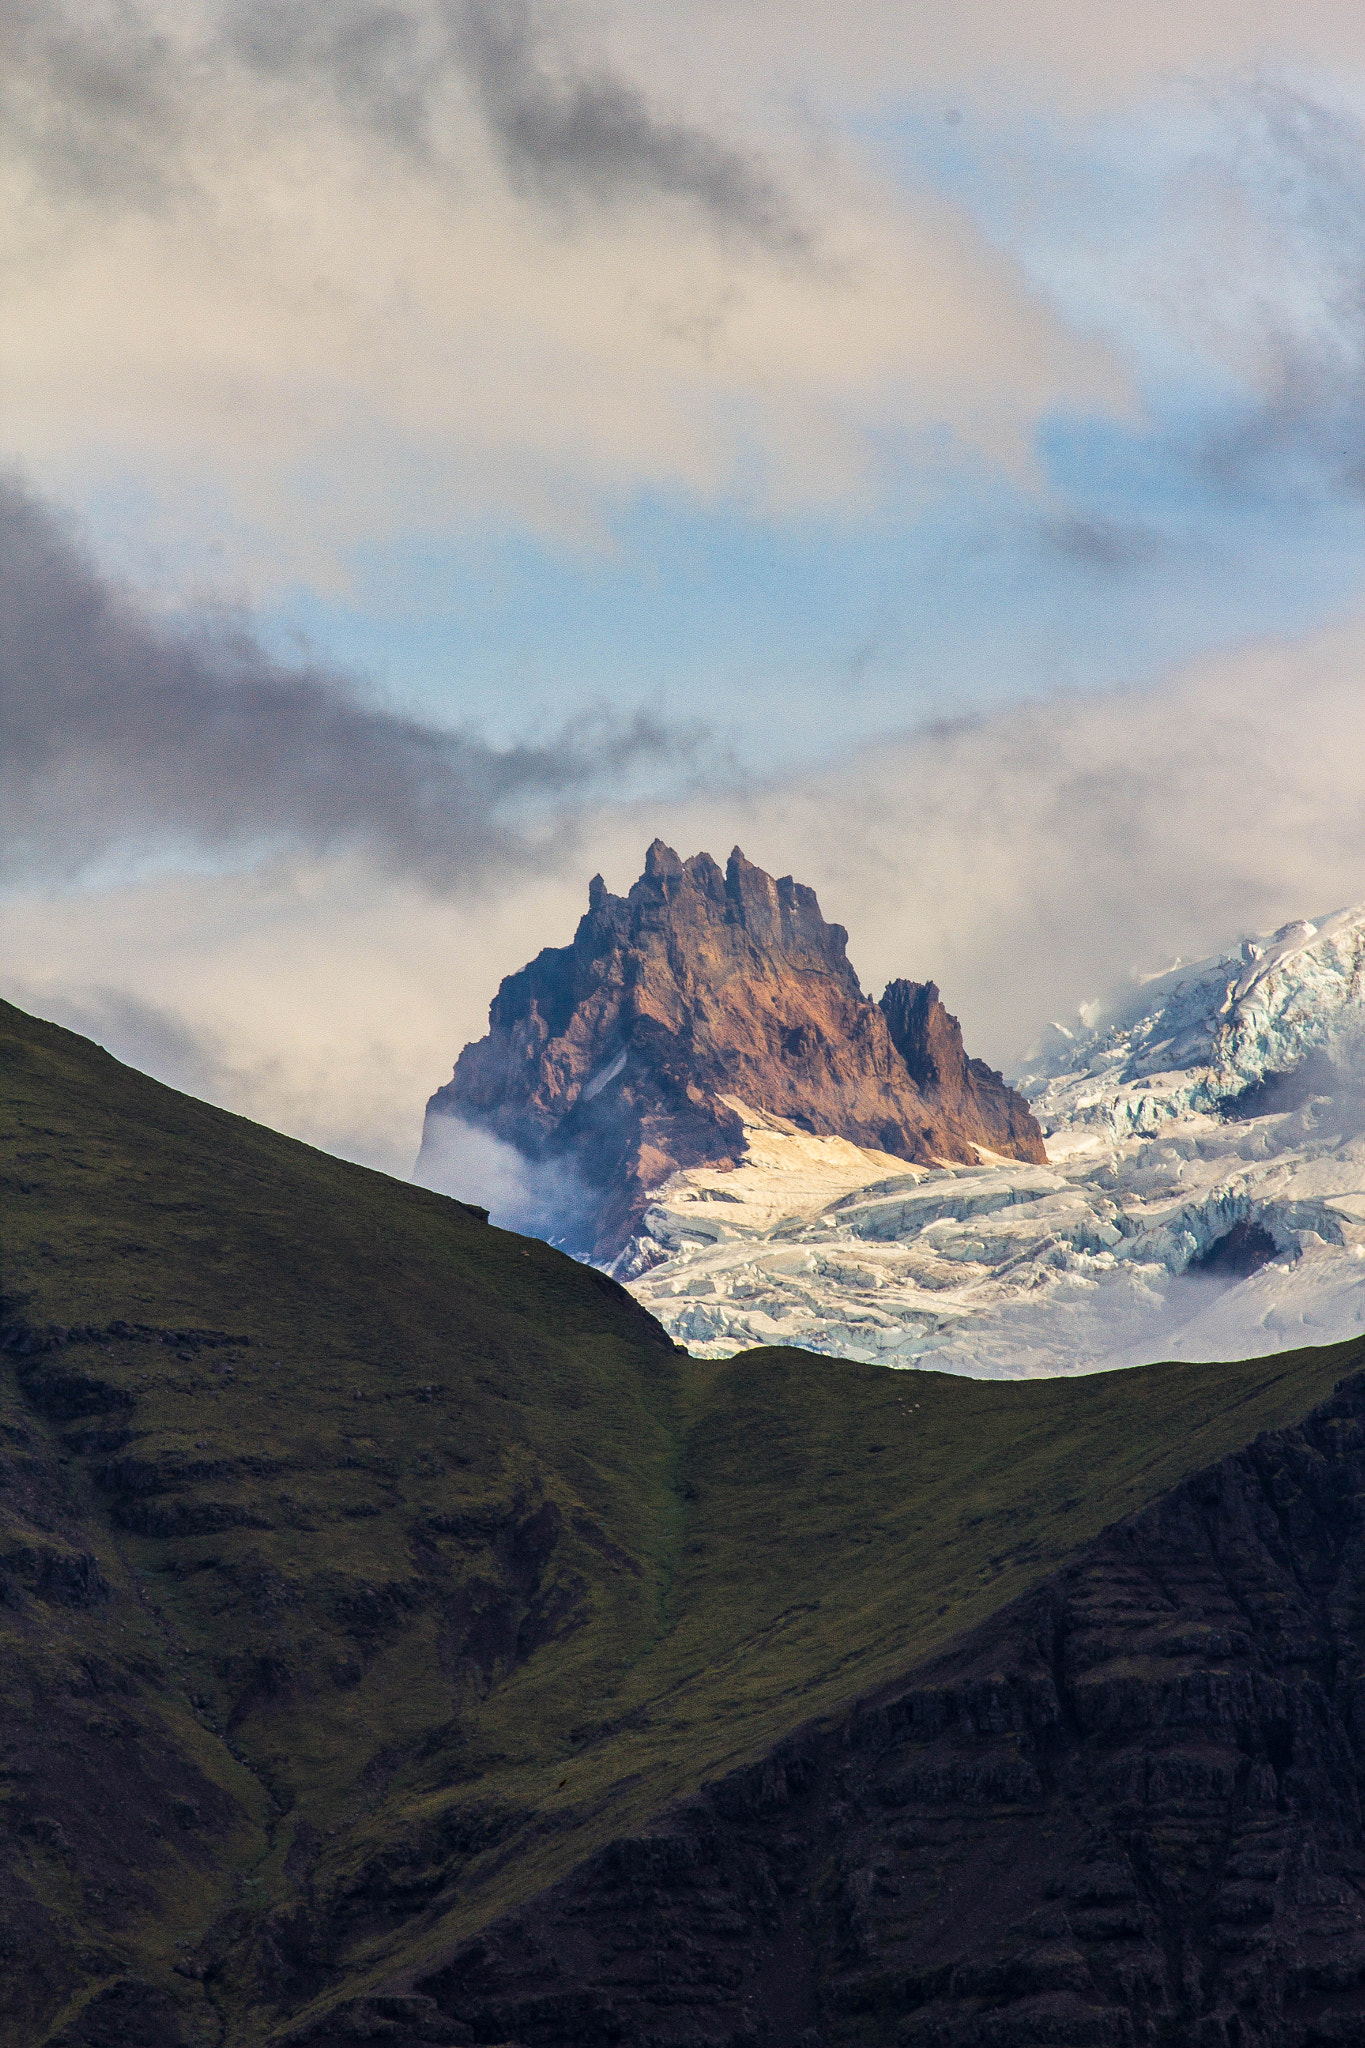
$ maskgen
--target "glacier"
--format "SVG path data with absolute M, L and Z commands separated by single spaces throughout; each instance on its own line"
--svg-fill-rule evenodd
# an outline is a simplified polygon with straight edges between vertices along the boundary
M 799 1127 L 728 1097 L 744 1128 L 745 1150 L 734 1166 L 682 1170 L 655 1191 L 639 1230 L 611 1269 L 679 1341 L 701 1356 L 724 1356 L 758 1344 L 782 1344 L 899 1367 L 929 1366 L 987 1378 L 1090 1372 L 1165 1358 L 1207 1360 L 1328 1343 L 1365 1330 L 1365 903 L 1313 921 L 1299 920 L 1212 958 L 1150 975 L 1047 1032 L 1014 1079 L 1043 1128 L 1049 1164 L 1031 1166 L 982 1152 L 979 1165 L 919 1166 Z

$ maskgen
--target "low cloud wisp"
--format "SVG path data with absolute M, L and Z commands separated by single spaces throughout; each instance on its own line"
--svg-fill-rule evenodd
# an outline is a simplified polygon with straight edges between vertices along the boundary
M 601 1202 L 601 1191 L 589 1189 L 566 1160 L 531 1161 L 502 1140 L 451 1115 L 429 1115 L 413 1177 L 417 1184 L 488 1209 L 491 1223 L 577 1251 L 591 1239 L 594 1210 Z

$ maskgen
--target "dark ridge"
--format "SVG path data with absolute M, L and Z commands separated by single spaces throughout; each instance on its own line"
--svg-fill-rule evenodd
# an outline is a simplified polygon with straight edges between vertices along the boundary
M 1295 1428 L 1264 1436 L 1107 1531 L 1064 1568 L 935 1659 L 828 1724 L 812 1724 L 600 1854 L 418 1978 L 407 2008 L 363 2001 L 289 2037 L 300 2048 L 323 2048 L 385 2016 L 395 2048 L 436 2040 L 665 2048 L 767 2041 L 777 2048 L 1023 2048 L 1036 2044 L 1170 2044 L 1170 2048 L 1321 2048 L 1365 2039 L 1365 1715 L 1365 1613 L 1359 1597 L 1365 1553 L 1365 1372 Z
M 724 1361 L 688 1360 L 622 1291 L 542 1244 L 490 1227 L 455 1202 L 331 1158 L 147 1080 L 75 1036 L 0 1004 L 0 1200 L 9 1344 L 0 1354 L 0 2032 L 6 2048 L 278 2048 L 293 2033 L 321 2043 L 671 2043 L 892 2044 L 914 2018 L 905 1985 L 950 1985 L 915 1993 L 944 2040 L 1184 2047 L 1203 2048 L 1174 1997 L 1206 1998 L 1214 2048 L 1229 2048 L 1229 1971 L 1248 1954 L 1253 2016 L 1273 2008 L 1250 1893 L 1214 1891 L 1252 1791 L 1290 1826 L 1270 1908 L 1291 2001 L 1316 1999 L 1345 2041 L 1301 1931 L 1311 1910 L 1349 1961 L 1352 1924 L 1340 1894 L 1365 1696 L 1353 1409 L 1313 1424 L 1310 1458 L 1249 1454 L 1259 1490 L 1225 1527 L 1216 1492 L 1185 1494 L 1167 1548 L 1136 1544 L 1128 1578 L 1059 1580 L 1106 1528 L 1321 1403 L 1363 1346 L 1015 1385 L 761 1351 Z M 1141 1862 L 1143 1800 L 1163 1791 L 1149 1856 L 1172 1891 L 1167 1975 L 1094 1916 L 1128 1908 L 1062 1893 L 1082 2009 L 1009 2006 L 1020 1950 L 1001 1893 L 1011 1869 L 1068 1885 L 1092 1842 Z M 963 1700 L 877 1766 L 858 1734 L 875 1706 L 930 1691 Z M 537 1949 L 557 1884 L 584 1906 Z M 1109 1782 L 1134 1728 L 1146 1778 Z M 1011 1707 L 1054 1686 L 1059 1719 Z M 1234 1719 L 1238 1760 L 1205 1765 Z M 940 1841 L 942 1860 L 917 1866 L 911 1836 Z

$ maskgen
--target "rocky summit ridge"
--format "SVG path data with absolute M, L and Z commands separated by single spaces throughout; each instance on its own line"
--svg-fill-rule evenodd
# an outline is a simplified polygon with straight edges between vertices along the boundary
M 982 1148 L 1025 1162 L 1045 1162 L 1042 1134 L 1026 1103 L 989 1066 L 966 1055 L 960 1031 L 932 983 L 892 982 L 880 1004 L 866 996 L 846 955 L 847 931 L 824 920 L 814 891 L 788 876 L 776 880 L 734 848 L 724 870 L 704 851 L 686 860 L 656 838 L 640 878 L 624 897 L 612 895 L 598 875 L 571 945 L 545 949 L 521 971 L 504 979 L 490 1008 L 488 1035 L 461 1052 L 451 1080 L 429 1101 L 423 1149 L 430 1150 L 446 1118 L 502 1141 L 529 1163 L 565 1162 L 588 1193 L 575 1247 L 599 1259 L 617 1257 L 634 1235 L 652 1190 L 688 1168 L 733 1169 L 746 1150 L 746 1114 L 775 1117 L 811 1137 L 844 1140 L 895 1162 L 976 1164 Z

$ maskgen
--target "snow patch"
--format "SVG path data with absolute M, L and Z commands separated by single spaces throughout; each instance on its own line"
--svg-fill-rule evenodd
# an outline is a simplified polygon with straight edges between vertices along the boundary
M 627 1050 L 623 1047 L 610 1063 L 596 1075 L 591 1078 L 582 1090 L 581 1100 L 585 1102 L 595 1099 L 611 1081 L 618 1077 L 625 1067 L 627 1059 Z

